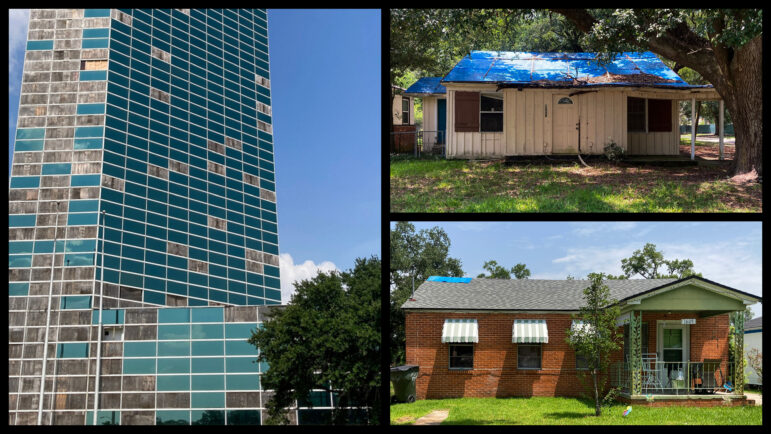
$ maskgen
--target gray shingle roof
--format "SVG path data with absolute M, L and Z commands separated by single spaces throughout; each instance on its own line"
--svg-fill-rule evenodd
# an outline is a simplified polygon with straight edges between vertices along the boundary
M 515 280 L 475 278 L 468 283 L 424 282 L 414 293 L 414 301 L 407 300 L 401 307 L 405 309 L 442 309 L 465 310 L 540 310 L 551 311 L 578 310 L 583 303 L 583 290 L 590 285 L 590 280 Z M 610 280 L 604 281 L 611 291 L 611 297 L 620 300 L 677 281 L 677 279 L 631 279 L 627 280 Z
M 760 328 L 762 329 L 762 317 L 757 317 L 745 322 L 744 327 L 745 330 L 755 329 Z

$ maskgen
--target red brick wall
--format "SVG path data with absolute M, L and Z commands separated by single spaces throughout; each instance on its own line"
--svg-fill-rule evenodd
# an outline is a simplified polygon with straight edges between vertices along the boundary
M 571 325 L 570 314 L 445 313 L 437 312 L 408 312 L 406 314 L 406 363 L 420 366 L 417 382 L 417 399 L 433 399 L 455 397 L 557 396 L 578 396 L 584 389 L 578 379 L 578 372 L 575 368 L 575 353 L 566 342 L 566 331 Z M 651 352 L 656 350 L 656 320 L 690 318 L 697 318 L 696 324 L 691 326 L 690 352 L 691 360 L 700 361 L 706 358 L 721 358 L 727 361 L 728 314 L 707 318 L 699 318 L 694 314 L 645 313 L 642 320 L 649 323 L 649 347 Z M 441 343 L 441 336 L 444 320 L 450 318 L 477 318 L 479 333 L 479 342 L 474 345 L 474 370 L 449 370 L 449 345 Z M 511 342 L 513 319 L 546 319 L 549 333 L 549 344 L 542 344 L 542 365 L 540 370 L 517 370 L 517 345 Z M 612 360 L 623 360 L 622 350 L 613 355 Z

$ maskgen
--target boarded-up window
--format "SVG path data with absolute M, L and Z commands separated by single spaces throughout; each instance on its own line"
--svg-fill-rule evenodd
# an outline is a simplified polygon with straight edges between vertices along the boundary
M 402 124 L 406 125 L 410 124 L 410 113 L 409 106 L 410 108 L 409 98 L 402 97 Z
M 639 98 L 627 97 L 628 128 L 628 132 L 645 132 L 645 99 Z
M 648 132 L 672 132 L 672 104 L 671 100 L 648 99 Z
M 108 67 L 108 60 L 81 60 L 81 70 L 106 70 Z
M 479 132 L 480 100 L 480 92 L 455 92 L 455 132 Z

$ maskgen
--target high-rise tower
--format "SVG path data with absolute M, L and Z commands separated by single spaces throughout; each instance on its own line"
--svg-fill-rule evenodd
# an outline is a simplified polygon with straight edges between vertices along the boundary
M 244 342 L 262 319 L 266 306 L 280 304 L 277 224 L 266 10 L 258 9 L 39 9 L 31 11 L 9 195 L 9 370 L 10 424 L 92 424 L 95 409 L 98 423 L 259 423 L 264 403 L 258 375 L 267 368 L 252 362 L 258 352 Z

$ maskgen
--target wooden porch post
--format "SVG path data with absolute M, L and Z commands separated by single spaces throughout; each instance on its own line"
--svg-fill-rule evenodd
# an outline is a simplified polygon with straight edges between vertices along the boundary
M 629 367 L 631 374 L 631 382 L 630 389 L 631 395 L 642 395 L 642 372 L 641 334 L 642 312 L 639 316 L 635 315 L 635 311 L 630 311 L 629 330 L 630 354 Z
M 694 96 L 691 101 L 692 117 L 691 121 L 692 125 L 691 151 L 691 160 L 694 160 L 695 156 L 695 141 L 697 128 L 695 124 L 696 124 L 696 100 Z
M 721 99 L 719 102 L 719 156 L 719 160 L 724 160 L 724 101 Z

